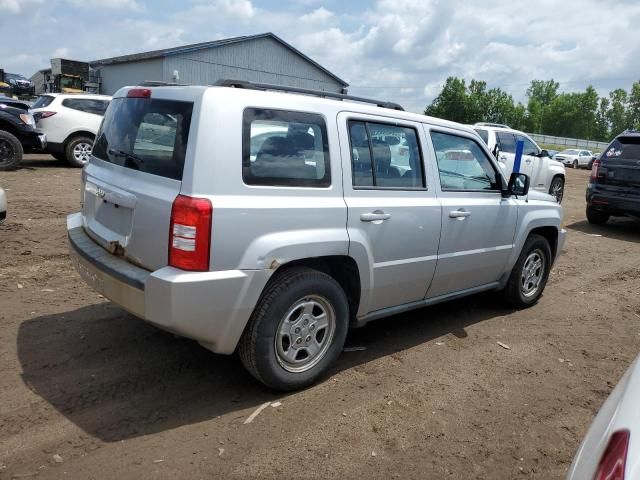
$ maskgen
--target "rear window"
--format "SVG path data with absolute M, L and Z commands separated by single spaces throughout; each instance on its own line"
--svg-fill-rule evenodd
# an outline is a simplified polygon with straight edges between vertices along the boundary
M 620 137 L 614 140 L 603 154 L 601 158 L 640 160 L 640 136 L 636 137 Z
M 119 98 L 112 100 L 107 110 L 99 133 L 93 148 L 93 155 L 102 160 L 124 167 L 155 175 L 178 180 L 182 179 L 185 157 L 193 107 L 193 103 L 149 98 Z
M 37 99 L 32 106 L 33 109 L 42 108 L 46 107 L 51 104 L 54 99 L 54 97 L 49 95 L 42 95 L 37 98 Z

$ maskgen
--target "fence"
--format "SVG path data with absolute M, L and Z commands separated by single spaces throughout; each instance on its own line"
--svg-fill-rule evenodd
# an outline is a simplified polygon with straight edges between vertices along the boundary
M 547 144 L 570 147 L 575 147 L 587 149 L 604 150 L 608 145 L 608 143 L 596 141 L 569 138 L 538 134 L 528 134 L 532 139 L 538 143 Z

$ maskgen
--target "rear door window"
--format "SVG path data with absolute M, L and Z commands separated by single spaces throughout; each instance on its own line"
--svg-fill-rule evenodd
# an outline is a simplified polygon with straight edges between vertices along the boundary
M 243 180 L 248 185 L 306 187 L 328 187 L 331 183 L 330 160 L 326 124 L 323 116 L 316 114 L 271 109 L 249 108 L 244 111 L 243 128 Z
M 111 101 L 106 113 L 99 133 L 93 148 L 93 155 L 100 159 L 123 167 L 178 180 L 182 179 L 185 158 L 193 107 L 193 103 L 149 98 L 118 98 Z
M 497 131 L 496 134 L 499 146 L 501 152 L 508 153 L 515 153 L 516 149 L 515 138 L 513 134 L 508 132 Z
M 98 115 L 102 115 L 105 113 L 106 107 L 108 103 L 102 100 L 94 99 L 80 99 L 71 98 L 62 100 L 62 106 L 87 113 L 90 113 Z

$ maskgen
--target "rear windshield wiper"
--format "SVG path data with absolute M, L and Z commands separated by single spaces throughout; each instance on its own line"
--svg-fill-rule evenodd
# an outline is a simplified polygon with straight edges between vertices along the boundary
M 138 156 L 124 151 L 111 148 L 108 151 L 109 154 L 126 158 L 126 159 L 134 162 L 138 166 L 144 163 L 144 160 Z

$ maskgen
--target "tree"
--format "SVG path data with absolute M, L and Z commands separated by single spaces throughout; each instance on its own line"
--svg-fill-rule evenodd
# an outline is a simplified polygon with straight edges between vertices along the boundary
M 595 140 L 606 142 L 610 140 L 608 117 L 608 112 L 610 103 L 608 98 L 602 97 L 600 101 L 598 110 L 596 114 L 595 127 L 593 138 Z
M 627 113 L 627 107 L 628 99 L 627 92 L 623 89 L 619 88 L 609 93 L 611 103 L 607 114 L 607 118 L 610 125 L 610 135 L 613 137 L 624 131 L 629 127 Z
M 466 95 L 466 87 L 464 79 L 459 79 L 456 77 L 448 77 L 442 90 L 430 105 L 426 108 L 424 114 L 432 116 L 447 119 L 465 124 L 467 120 Z
M 633 83 L 631 91 L 628 98 L 628 121 L 629 127 L 640 131 L 640 81 Z

